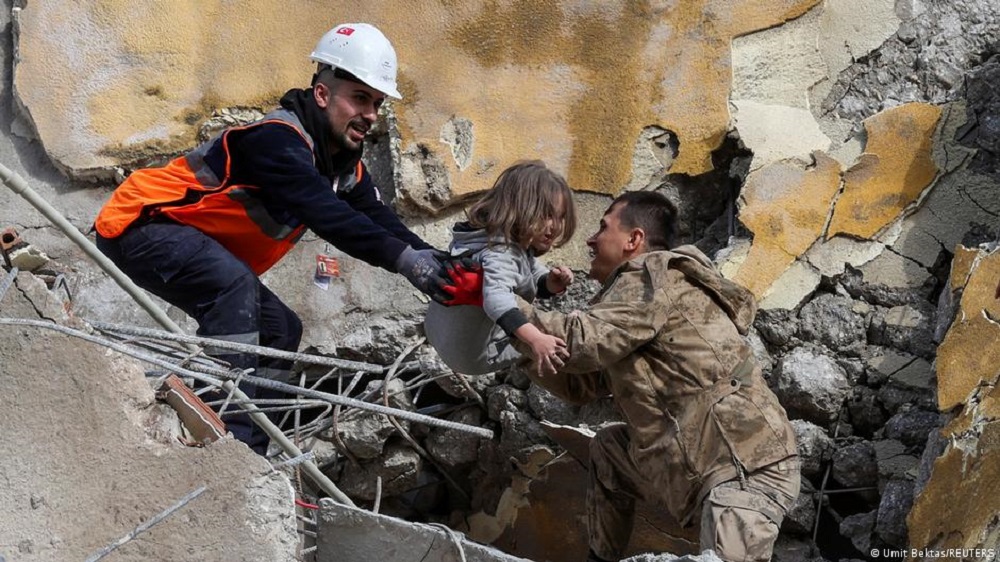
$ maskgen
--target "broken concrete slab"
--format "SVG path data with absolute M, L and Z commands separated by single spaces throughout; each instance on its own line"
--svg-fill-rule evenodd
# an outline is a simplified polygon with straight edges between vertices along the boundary
M 896 306 L 922 298 L 926 300 L 933 289 L 935 281 L 929 270 L 918 263 L 893 251 L 884 251 L 872 260 L 860 266 L 857 270 L 861 275 L 846 278 L 845 286 L 853 295 L 863 297 L 871 303 L 886 306 Z
M 781 274 L 765 292 L 759 305 L 761 310 L 772 309 L 786 309 L 791 310 L 797 308 L 811 296 L 817 289 L 822 279 L 820 274 L 805 261 L 795 261 L 790 267 Z
M 918 472 L 918 493 L 906 521 L 910 546 L 916 548 L 995 548 L 1000 542 L 1000 528 L 997 524 L 996 513 L 1000 512 L 998 483 L 1000 479 L 1000 413 L 996 376 L 998 331 L 995 320 L 1000 304 L 996 291 L 1000 262 L 995 249 L 981 249 L 970 263 L 963 260 L 952 278 L 964 280 L 961 309 L 938 350 L 937 362 L 938 406 L 943 412 L 961 407 L 959 415 L 942 429 L 940 435 L 932 433 Z
M 927 301 L 917 301 L 913 303 L 875 311 L 868 329 L 868 341 L 873 344 L 894 348 L 927 359 L 933 358 L 937 349 L 934 340 L 934 323 L 935 307 Z
M 375 459 L 381 455 L 387 438 L 397 432 L 396 426 L 384 415 L 369 411 L 353 411 L 351 416 L 343 416 L 335 426 L 340 440 L 352 455 L 360 459 Z M 387 388 L 389 395 L 389 405 L 394 408 L 412 410 L 412 401 L 403 381 L 399 379 L 389 380 Z M 382 397 L 384 383 L 380 380 L 369 381 L 363 394 Z M 333 441 L 333 436 L 329 435 L 335 429 L 332 425 L 324 438 Z M 404 428 L 409 427 L 410 422 L 406 420 L 397 420 Z
M 348 463 L 340 476 L 338 483 L 344 493 L 353 498 L 371 502 L 380 497 L 379 493 L 385 496 L 393 496 L 401 494 L 416 487 L 419 482 L 419 474 L 423 464 L 423 460 L 418 453 L 406 444 L 401 443 L 387 442 L 380 456 L 362 461 L 358 464 Z
M 935 384 L 934 371 L 930 363 L 921 358 L 917 358 L 891 375 L 878 391 L 879 399 L 889 414 L 894 416 L 904 405 L 910 405 L 926 409 L 934 409 L 934 390 Z
M 914 486 L 913 482 L 908 480 L 893 480 L 887 484 L 879 506 L 875 528 L 875 532 L 886 545 L 897 548 L 905 548 L 908 544 L 908 534 L 906 518 L 912 507 Z
M 829 149 L 832 142 L 820 129 L 815 119 L 808 109 L 766 104 L 745 100 L 734 100 L 734 121 L 742 141 L 748 146 L 762 147 L 755 150 L 751 169 L 757 169 L 772 163 L 793 158 L 806 159 L 815 151 L 825 151 Z
M 818 242 L 806 253 L 806 259 L 822 276 L 833 277 L 843 273 L 846 265 L 857 268 L 877 258 L 884 250 L 884 245 L 878 242 L 866 241 L 861 241 L 842 236 L 836 236 Z
M 875 445 L 869 441 L 860 441 L 839 448 L 833 455 L 833 467 L 831 473 L 832 478 L 846 488 L 875 487 L 878 482 L 878 466 Z
M 465 468 L 473 464 L 477 459 L 481 437 L 462 431 L 444 428 L 432 428 L 425 441 L 425 447 L 429 455 L 444 467 L 450 469 Z M 448 415 L 447 419 L 456 423 L 480 427 L 485 413 L 479 408 L 473 405 L 459 410 Z
M 320 503 L 317 543 L 316 562 L 419 562 L 430 560 L 445 562 L 526 562 L 530 561 L 469 540 L 460 533 L 444 526 L 415 523 L 339 504 L 329 499 L 322 499 Z
M 795 433 L 797 446 L 801 464 L 801 471 L 804 476 L 818 476 L 821 472 L 835 447 L 833 440 L 823 428 L 804 420 L 794 419 L 790 422 Z
M 168 406 L 157 404 L 139 362 L 91 343 L 56 332 L 2 325 L 0 333 L 0 416 L 6 454 L 0 456 L 0 504 L 5 508 L 0 520 L 0 556 L 19 561 L 81 560 L 122 537 L 203 484 L 207 491 L 140 536 L 118 548 L 115 555 L 124 559 L 167 561 L 195 558 L 212 561 L 241 559 L 293 561 L 298 540 L 295 529 L 294 494 L 290 481 L 243 444 L 228 437 L 203 448 L 185 447 L 176 440 L 176 417 Z M 1 306 L 4 316 L 38 319 L 38 305 L 17 289 L 6 296 Z
M 850 355 L 857 355 L 866 342 L 864 315 L 857 313 L 853 299 L 833 294 L 825 293 L 815 297 L 800 310 L 799 337 L 803 340 L 821 344 L 831 350 Z
M 887 485 L 895 480 L 912 480 L 916 475 L 919 459 L 914 456 L 907 454 L 907 448 L 902 442 L 891 439 L 882 439 L 874 442 L 879 474 L 879 489 L 883 494 Z
M 778 277 L 819 238 L 826 223 L 831 201 L 840 184 L 840 164 L 821 152 L 813 153 L 814 162 L 811 166 L 796 160 L 778 162 L 754 171 L 748 176 L 741 197 L 740 219 L 755 235 L 753 246 L 734 279 L 761 297 Z M 812 194 L 807 198 L 800 197 L 803 192 Z

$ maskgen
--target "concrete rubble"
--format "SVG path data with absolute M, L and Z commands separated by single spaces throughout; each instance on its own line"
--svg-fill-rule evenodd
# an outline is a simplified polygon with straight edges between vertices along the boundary
M 174 410 L 156 401 L 140 364 L 124 356 L 62 334 L 4 325 L 0 331 L 0 425 L 3 429 L 5 454 L 0 455 L 0 473 L 5 484 L 0 491 L 0 504 L 7 515 L 0 517 L 0 555 L 16 561 L 85 560 L 203 485 L 206 491 L 153 527 L 116 549 L 120 560 L 295 560 L 296 532 L 294 490 L 289 479 L 243 445 L 228 438 L 200 449 L 182 445 L 177 439 L 180 429 Z M 41 279 L 21 272 L 0 303 L 3 317 L 46 319 L 82 329 L 80 322 L 68 315 Z

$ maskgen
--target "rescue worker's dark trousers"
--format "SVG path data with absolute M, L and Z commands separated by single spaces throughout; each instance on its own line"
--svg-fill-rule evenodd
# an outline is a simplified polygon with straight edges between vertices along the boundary
M 154 222 L 131 228 L 118 238 L 107 239 L 97 235 L 97 247 L 139 286 L 182 310 L 198 322 L 198 335 L 228 341 L 265 346 L 288 351 L 297 351 L 302 335 L 302 322 L 279 298 L 263 285 L 251 269 L 213 239 L 192 227 L 166 222 Z M 205 350 L 212 356 L 227 362 L 235 369 L 255 369 L 254 375 L 287 382 L 291 367 L 291 362 L 215 348 Z M 260 454 L 266 453 L 269 438 L 239 406 L 229 405 L 223 419 L 228 429 L 238 439 Z M 251 399 L 281 398 L 283 393 L 242 383 L 238 386 Z

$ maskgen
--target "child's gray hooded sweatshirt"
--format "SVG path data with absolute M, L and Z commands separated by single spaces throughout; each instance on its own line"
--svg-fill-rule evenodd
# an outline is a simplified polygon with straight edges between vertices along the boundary
M 452 228 L 453 238 L 449 250 L 452 255 L 459 255 L 469 251 L 475 252 L 483 268 L 483 306 L 463 305 L 447 307 L 435 302 L 430 303 L 424 325 L 427 338 L 448 366 L 460 374 L 475 375 L 490 373 L 510 364 L 521 356 L 510 344 L 510 339 L 517 328 L 526 323 L 527 319 L 518 308 L 514 294 L 531 303 L 538 296 L 549 296 L 544 284 L 549 271 L 530 251 L 495 238 L 492 245 L 484 229 L 472 230 L 467 223 L 459 223 Z

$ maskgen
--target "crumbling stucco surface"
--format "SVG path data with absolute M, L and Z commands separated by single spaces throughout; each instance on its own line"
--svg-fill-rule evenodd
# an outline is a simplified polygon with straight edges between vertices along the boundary
M 864 121 L 867 134 L 865 151 L 854 166 L 846 172 L 844 192 L 837 201 L 829 230 L 830 235 L 847 234 L 863 238 L 871 238 L 912 204 L 935 177 L 938 170 L 931 157 L 933 133 L 941 113 L 940 107 L 927 104 L 908 104 L 888 110 Z
M 935 129 L 942 111 L 938 107 L 925 104 L 906 104 L 866 120 L 867 140 L 864 153 L 842 176 L 839 162 L 823 152 L 815 152 L 808 166 L 797 160 L 782 160 L 753 171 L 748 175 L 742 196 L 740 219 L 755 236 L 753 244 L 734 278 L 749 288 L 760 298 L 767 295 L 781 275 L 821 237 L 843 234 L 862 239 L 871 239 L 892 222 L 901 218 L 937 175 L 938 169 L 931 157 Z M 796 300 L 788 302 L 788 306 L 799 304 Z
M 751 1 L 734 4 L 721 0 L 646 5 L 622 0 L 597 4 L 510 2 L 429 3 L 399 5 L 388 0 L 326 6 L 317 12 L 308 5 L 259 0 L 232 11 L 222 2 L 125 2 L 91 0 L 71 3 L 28 2 L 19 13 L 15 91 L 53 160 L 71 175 L 84 175 L 161 153 L 178 151 L 191 146 L 197 126 L 218 108 L 272 104 L 287 88 L 307 85 L 310 69 L 306 57 L 318 37 L 336 22 L 361 20 L 377 24 L 392 40 L 400 58 L 402 103 L 395 105 L 404 157 L 422 160 L 425 149 L 445 171 L 453 193 L 463 194 L 487 188 L 500 170 L 519 157 L 540 157 L 564 173 L 575 188 L 615 194 L 630 181 L 633 146 L 645 127 L 656 124 L 677 134 L 680 146 L 672 171 L 694 175 L 712 169 L 710 156 L 727 132 L 731 38 L 795 19 L 817 4 L 818 0 Z
M 205 448 L 186 447 L 176 441 L 176 416 L 165 405 L 156 403 L 140 363 L 99 346 L 64 334 L 33 327 L 1 325 L 0 338 L 0 420 L 4 452 L 0 456 L 0 507 L 0 559 L 22 562 L 88 559 L 202 486 L 207 490 L 158 524 L 118 548 L 108 560 L 174 561 L 179 560 L 256 560 L 293 561 L 297 543 L 291 482 L 243 444 L 228 437 Z M 7 318 L 48 318 L 84 328 L 64 315 L 62 304 L 42 281 L 23 271 L 0 303 L 0 316 Z
M 779 162 L 751 173 L 744 187 L 741 220 L 755 235 L 755 240 L 735 278 L 761 298 L 781 273 L 820 237 L 826 224 L 831 201 L 840 187 L 840 166 L 836 160 L 818 152 L 814 154 L 815 163 L 807 168 L 799 161 Z M 802 193 L 810 193 L 809 197 L 802 197 Z
M 984 384 L 990 386 L 996 385 L 1000 362 L 1000 300 L 996 296 L 1000 272 L 1000 254 L 977 252 L 974 262 L 969 265 L 969 273 L 963 276 L 954 275 L 952 281 L 963 281 L 958 285 L 951 286 L 953 291 L 961 291 L 961 303 L 955 320 L 938 349 L 937 373 L 938 377 L 938 403 L 941 410 L 946 411 L 963 404 Z
M 939 407 L 943 412 L 961 405 L 959 417 L 941 431 L 949 442 L 943 454 L 936 460 L 929 480 L 916 501 L 908 520 L 911 545 L 916 548 L 996 548 L 1000 541 L 1000 450 L 1000 400 L 998 382 L 1000 359 L 1000 323 L 1000 302 L 997 291 L 1000 274 L 1000 254 L 995 249 L 974 251 L 959 247 L 956 253 L 964 256 L 953 270 L 951 291 L 961 295 L 960 306 L 955 320 L 938 350 L 937 370 Z

